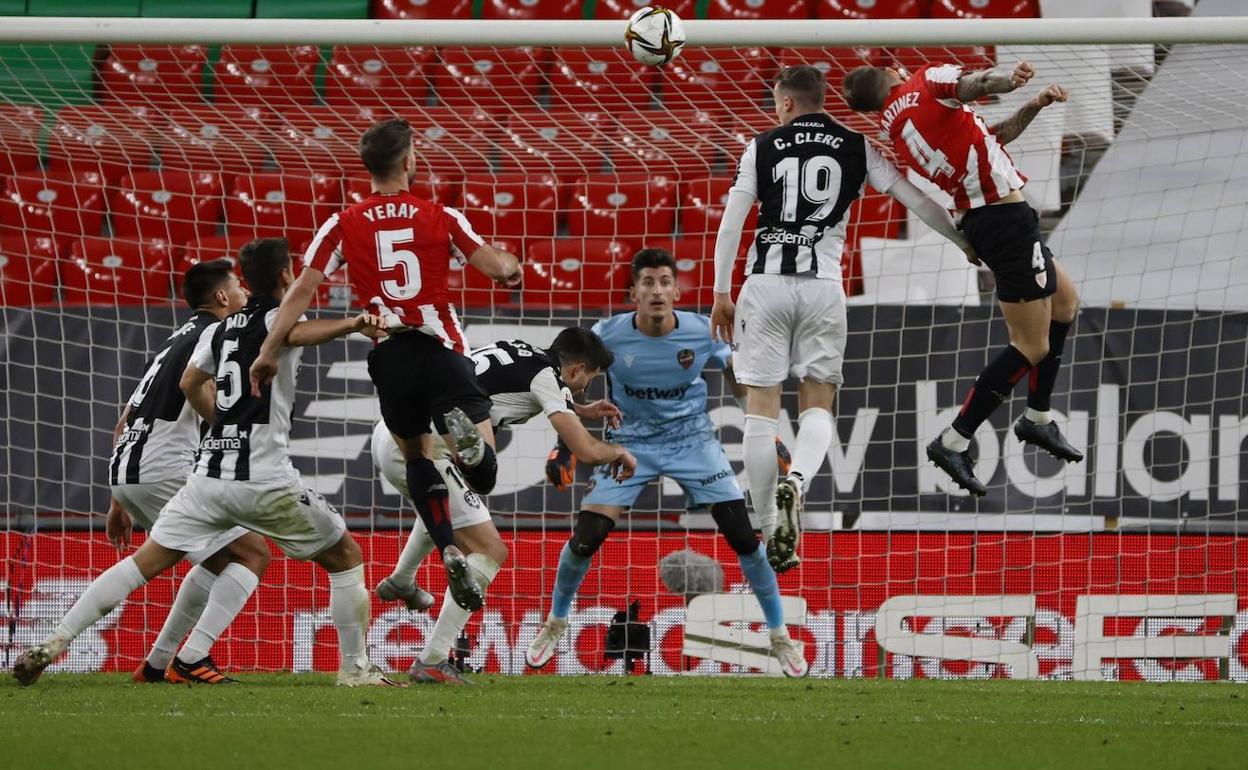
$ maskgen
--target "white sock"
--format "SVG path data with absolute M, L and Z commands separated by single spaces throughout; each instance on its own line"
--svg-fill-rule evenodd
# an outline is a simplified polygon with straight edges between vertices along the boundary
M 962 435 L 952 427 L 948 427 L 941 436 L 942 445 L 947 449 L 957 452 L 965 452 L 969 448 L 970 440 Z
M 414 582 L 416 572 L 419 566 L 434 548 L 434 541 L 429 535 L 421 520 L 417 518 L 390 577 L 394 581 L 402 585 L 408 585 Z
M 1052 421 L 1050 410 L 1040 411 L 1027 407 L 1025 411 L 1025 418 L 1038 425 L 1045 425 Z
M 113 610 L 132 593 L 147 582 L 134 561 L 134 557 L 130 556 L 109 568 L 93 581 L 81 595 L 57 626 L 48 640 L 67 643 L 73 640 L 87 628 Z
M 207 605 L 177 657 L 184 663 L 194 663 L 206 657 L 217 639 L 243 608 L 259 583 L 259 578 L 249 569 L 239 563 L 230 563 L 222 572 L 212 586 Z
M 752 504 L 765 537 L 770 538 L 776 526 L 777 511 L 775 504 L 775 492 L 777 481 L 777 472 L 775 440 L 777 433 L 777 420 L 756 415 L 746 415 L 744 423 L 743 454 L 745 470 Z
M 369 664 L 366 648 L 366 635 L 370 617 L 370 604 L 365 582 L 364 568 L 362 564 L 344 571 L 329 574 L 331 616 L 339 637 L 340 657 L 340 670 L 349 670 L 353 668 L 366 668 Z
M 427 665 L 434 665 L 446 661 L 451 648 L 457 641 L 470 616 L 470 612 L 456 604 L 448 589 L 445 593 L 441 609 L 433 629 L 420 654 L 420 661 Z M 484 593 L 501 567 L 496 562 L 483 554 L 472 553 L 465 557 L 474 576 Z
M 799 416 L 799 426 L 792 453 L 791 472 L 803 478 L 803 494 L 807 491 L 811 481 L 818 472 L 827 458 L 833 435 L 834 429 L 830 412 L 820 408 L 812 408 L 803 411 Z
M 170 611 L 147 658 L 147 662 L 153 667 L 163 670 L 168 667 L 179 646 L 193 627 L 199 620 L 209 600 L 209 593 L 217 576 L 202 566 L 196 565 L 187 574 L 181 583 Z

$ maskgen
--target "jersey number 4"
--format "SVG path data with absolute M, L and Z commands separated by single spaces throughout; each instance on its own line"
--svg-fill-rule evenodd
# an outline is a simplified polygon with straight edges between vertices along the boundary
M 818 222 L 826 218 L 835 207 L 839 197 L 843 172 L 836 160 L 828 156 L 813 156 L 803 163 L 799 158 L 790 156 L 782 159 L 773 169 L 773 181 L 783 182 L 783 195 L 781 221 L 796 222 L 798 218 L 799 197 L 818 207 L 805 220 Z
M 921 166 L 929 178 L 933 179 L 942 174 L 953 176 L 956 170 L 948 161 L 947 155 L 942 151 L 931 146 L 919 132 L 913 121 L 907 120 L 902 128 L 901 135 L 912 156 Z
M 397 279 L 386 279 L 381 284 L 381 289 L 390 299 L 399 300 L 412 299 L 418 295 L 422 287 L 420 260 L 414 252 L 397 247 L 410 243 L 415 239 L 412 227 L 393 230 L 379 231 L 376 235 L 376 244 L 380 268 L 384 270 L 398 270 L 402 275 Z

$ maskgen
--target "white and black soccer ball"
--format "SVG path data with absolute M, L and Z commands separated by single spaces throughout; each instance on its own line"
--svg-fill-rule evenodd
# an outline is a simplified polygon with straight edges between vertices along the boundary
M 648 65 L 665 65 L 676 58 L 686 41 L 686 37 L 682 21 L 676 13 L 658 6 L 643 7 L 632 15 L 628 22 L 625 34 L 625 42 L 633 56 L 639 61 Z

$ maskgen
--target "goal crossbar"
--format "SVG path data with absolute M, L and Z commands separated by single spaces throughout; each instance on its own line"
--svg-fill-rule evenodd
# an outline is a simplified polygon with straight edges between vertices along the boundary
M 386 46 L 436 45 L 609 47 L 621 44 L 624 22 L 615 20 L 306 20 L 284 19 L 185 19 L 85 17 L 8 17 L 0 28 L 0 43 L 143 43 L 182 44 L 213 43 L 286 45 L 295 42 L 320 45 L 363 44 Z M 1248 43 L 1248 17 L 1210 17 L 1206 18 L 1126 18 L 929 20 L 694 20 L 685 21 L 691 46 L 865 46 L 904 42 L 915 45 L 1098 44 L 1160 43 Z

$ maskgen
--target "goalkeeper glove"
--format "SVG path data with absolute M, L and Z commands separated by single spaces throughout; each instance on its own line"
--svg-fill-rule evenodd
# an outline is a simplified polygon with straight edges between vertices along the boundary
M 546 479 L 559 491 L 565 491 L 575 480 L 576 457 L 561 439 L 549 454 L 545 469 Z

